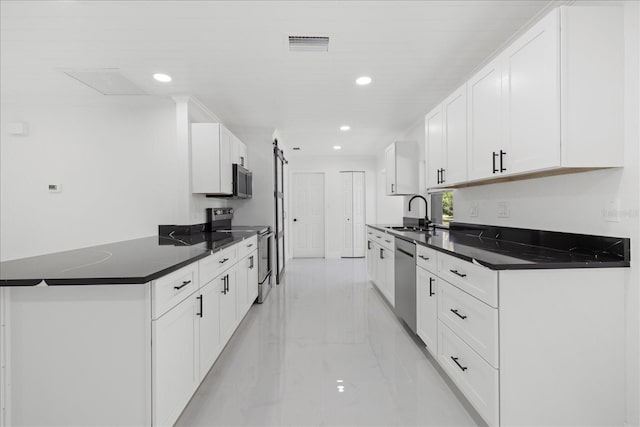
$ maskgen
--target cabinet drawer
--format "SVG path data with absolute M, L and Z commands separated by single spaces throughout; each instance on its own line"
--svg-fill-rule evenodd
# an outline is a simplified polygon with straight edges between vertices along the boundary
M 163 314 L 182 301 L 198 289 L 198 265 L 194 263 L 174 272 L 160 278 L 152 282 L 152 313 L 153 319 L 157 319 Z
M 452 256 L 440 252 L 437 257 L 438 261 L 438 275 L 445 280 L 493 307 L 498 308 L 498 303 L 497 290 L 498 276 L 497 271 L 492 270 Z
M 492 367 L 443 323 L 439 321 L 438 332 L 438 361 L 490 427 L 499 425 L 498 401 L 498 370 Z
M 253 251 L 257 249 L 257 236 L 253 236 L 245 239 L 237 244 L 238 248 L 238 259 L 242 259 Z
M 202 287 L 222 272 L 237 262 L 238 256 L 238 244 L 237 244 L 214 253 L 199 261 L 200 277 L 200 283 Z
M 434 250 L 426 247 L 416 243 L 416 264 L 420 267 L 430 271 L 434 273 L 437 271 L 437 252 Z
M 375 238 L 378 244 L 379 244 L 383 247 L 391 251 L 395 251 L 395 237 L 386 233 L 382 232 L 378 232 L 375 234 Z
M 498 369 L 498 310 L 491 307 L 448 283 L 441 281 L 438 293 L 438 318 L 449 327 L 492 366 Z

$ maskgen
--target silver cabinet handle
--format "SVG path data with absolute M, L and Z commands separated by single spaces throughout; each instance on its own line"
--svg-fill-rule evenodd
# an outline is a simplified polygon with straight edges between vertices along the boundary
M 229 260 L 228 258 L 225 258 L 221 260 L 220 259 L 219 263 L 222 264 Z

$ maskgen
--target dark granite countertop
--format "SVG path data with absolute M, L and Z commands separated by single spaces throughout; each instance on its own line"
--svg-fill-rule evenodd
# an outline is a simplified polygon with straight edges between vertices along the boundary
M 49 286 L 59 285 L 140 284 L 156 279 L 256 234 L 250 231 L 238 232 L 223 233 L 213 232 L 173 236 L 155 236 L 67 251 L 8 261 L 0 263 L 0 286 L 35 286 L 44 281 Z
M 401 225 L 369 224 L 369 226 L 388 233 L 398 238 L 417 243 L 462 259 L 479 264 L 494 270 L 590 268 L 623 267 L 630 267 L 630 239 L 613 237 L 584 235 L 535 230 L 465 224 L 452 224 L 450 229 L 438 228 L 427 233 L 422 232 L 391 230 L 387 227 L 397 227 Z

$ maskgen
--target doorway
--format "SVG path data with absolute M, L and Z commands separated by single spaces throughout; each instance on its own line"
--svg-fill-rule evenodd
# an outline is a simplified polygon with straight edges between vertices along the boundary
M 291 206 L 292 258 L 323 258 L 325 254 L 325 204 L 324 173 L 318 172 L 292 172 L 291 177 L 291 183 L 292 191 Z
M 362 171 L 340 171 L 341 189 L 342 211 L 342 240 L 341 257 L 346 258 L 365 257 L 365 173 Z

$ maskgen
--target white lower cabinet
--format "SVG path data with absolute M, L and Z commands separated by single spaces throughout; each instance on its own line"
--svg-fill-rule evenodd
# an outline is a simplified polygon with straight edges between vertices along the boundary
M 213 280 L 200 289 L 200 293 L 196 298 L 199 303 L 199 308 L 198 312 L 199 318 L 199 380 L 201 381 L 206 375 L 222 350 L 222 345 L 220 331 L 219 305 L 221 295 L 217 280 Z
M 190 297 L 182 302 L 158 319 L 152 322 L 152 349 L 153 401 L 152 405 L 153 413 L 152 421 L 154 426 L 173 425 L 191 397 L 200 380 L 198 360 L 199 353 L 198 344 L 198 306 L 195 297 Z
M 231 268 L 220 276 L 218 280 L 218 287 L 220 295 L 219 304 L 220 330 L 221 342 L 226 343 L 233 333 L 238 322 L 236 315 L 237 311 L 237 307 L 236 294 L 238 290 L 237 279 L 237 269 Z
M 392 306 L 396 305 L 395 304 L 395 244 L 394 237 L 382 231 L 369 227 L 367 229 L 367 250 L 366 254 L 367 260 L 367 270 L 369 278 Z
M 418 266 L 416 268 L 416 297 L 417 305 L 416 309 L 417 321 L 417 333 L 424 343 L 429 351 L 435 356 L 437 356 L 437 340 L 438 308 L 438 279 L 436 275 Z
M 442 367 L 489 426 L 536 425 L 624 425 L 624 270 L 619 268 L 539 269 L 497 271 L 418 245 L 416 270 L 417 332 Z
M 499 391 L 498 371 L 481 358 L 476 352 L 442 322 L 439 323 L 438 361 L 441 365 L 487 423 L 490 426 L 498 425 L 499 415 L 498 411 Z

